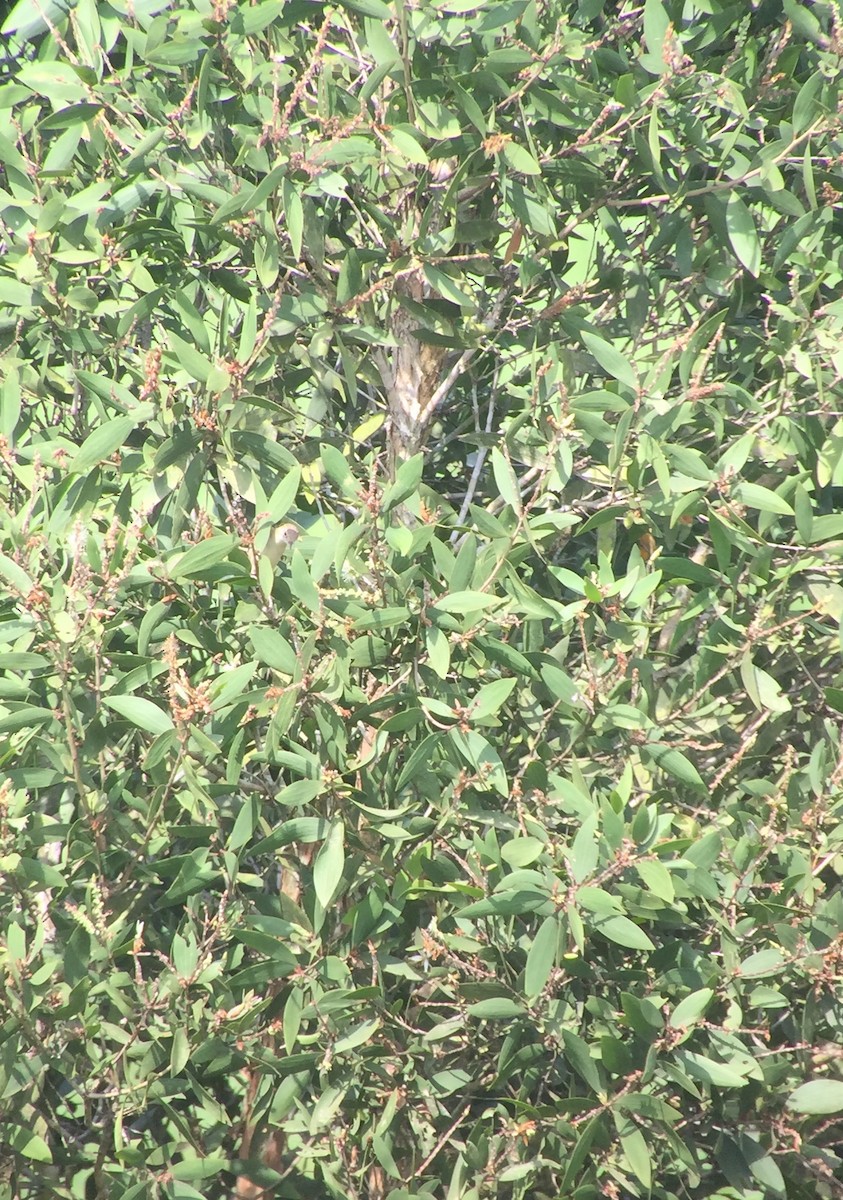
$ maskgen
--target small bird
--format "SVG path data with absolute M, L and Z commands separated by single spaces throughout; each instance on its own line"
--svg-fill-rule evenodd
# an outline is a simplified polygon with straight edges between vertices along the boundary
M 295 524 L 285 523 L 273 527 L 262 552 L 269 560 L 273 568 L 295 543 L 300 536 L 301 531 Z

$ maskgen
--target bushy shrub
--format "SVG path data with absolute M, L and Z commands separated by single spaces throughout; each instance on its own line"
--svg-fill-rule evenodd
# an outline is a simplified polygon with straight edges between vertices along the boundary
M 8 1193 L 22 1200 L 241 1196 L 755 1200 L 841 1196 L 843 872 L 840 490 L 843 486 L 840 76 L 843 30 L 835 5 L 501 0 L 386 2 L 19 1 L 4 25 L 0 290 L 1 866 L 0 1134 Z

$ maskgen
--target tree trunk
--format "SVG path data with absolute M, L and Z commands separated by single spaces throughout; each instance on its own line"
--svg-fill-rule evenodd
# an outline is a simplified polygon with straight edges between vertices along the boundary
M 444 348 L 421 341 L 412 333 L 418 326 L 418 318 L 400 302 L 402 296 L 421 302 L 431 293 L 420 269 L 396 281 L 393 295 L 396 302 L 391 322 L 391 331 L 397 344 L 389 353 L 381 351 L 377 359 L 387 398 L 389 414 L 389 470 L 392 477 L 400 464 L 423 448 L 435 408 L 431 404 L 441 379 L 442 366 L 446 353 Z

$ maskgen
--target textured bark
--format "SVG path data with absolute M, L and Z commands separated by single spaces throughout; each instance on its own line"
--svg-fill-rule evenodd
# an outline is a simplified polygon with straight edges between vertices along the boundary
M 419 341 L 412 332 L 418 325 L 418 318 L 400 304 L 401 295 L 420 302 L 431 293 L 420 269 L 419 270 L 398 280 L 393 291 L 396 303 L 390 326 L 396 345 L 389 353 L 381 352 L 378 360 L 387 398 L 390 422 L 389 441 L 389 465 L 391 474 L 404 461 L 423 448 L 435 408 L 432 401 L 439 385 L 446 352 L 444 348 Z
M 282 1132 L 276 1130 L 263 1137 L 258 1156 L 262 1164 L 280 1172 L 282 1164 L 284 1147 L 284 1138 Z M 271 1188 L 265 1188 L 253 1182 L 245 1176 L 239 1176 L 233 1193 L 235 1200 L 269 1200 L 275 1190 Z M 244 1159 L 252 1156 L 251 1137 L 248 1144 L 245 1135 L 239 1156 Z M 255 1074 L 255 1092 L 258 1078 Z

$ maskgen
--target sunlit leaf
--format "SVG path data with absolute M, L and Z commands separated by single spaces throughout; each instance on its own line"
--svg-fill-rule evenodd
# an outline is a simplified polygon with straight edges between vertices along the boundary
M 753 217 L 747 205 L 737 194 L 733 192 L 726 204 L 726 225 L 731 245 L 738 259 L 751 275 L 755 276 L 759 274 L 761 259 L 761 247 Z
M 103 704 L 143 731 L 156 735 L 167 732 L 175 728 L 171 715 L 156 704 L 142 697 L 126 695 L 103 696 Z
M 817 1079 L 802 1084 L 789 1095 L 786 1102 L 788 1107 L 797 1112 L 812 1115 L 825 1115 L 843 1111 L 843 1081 L 832 1079 Z

